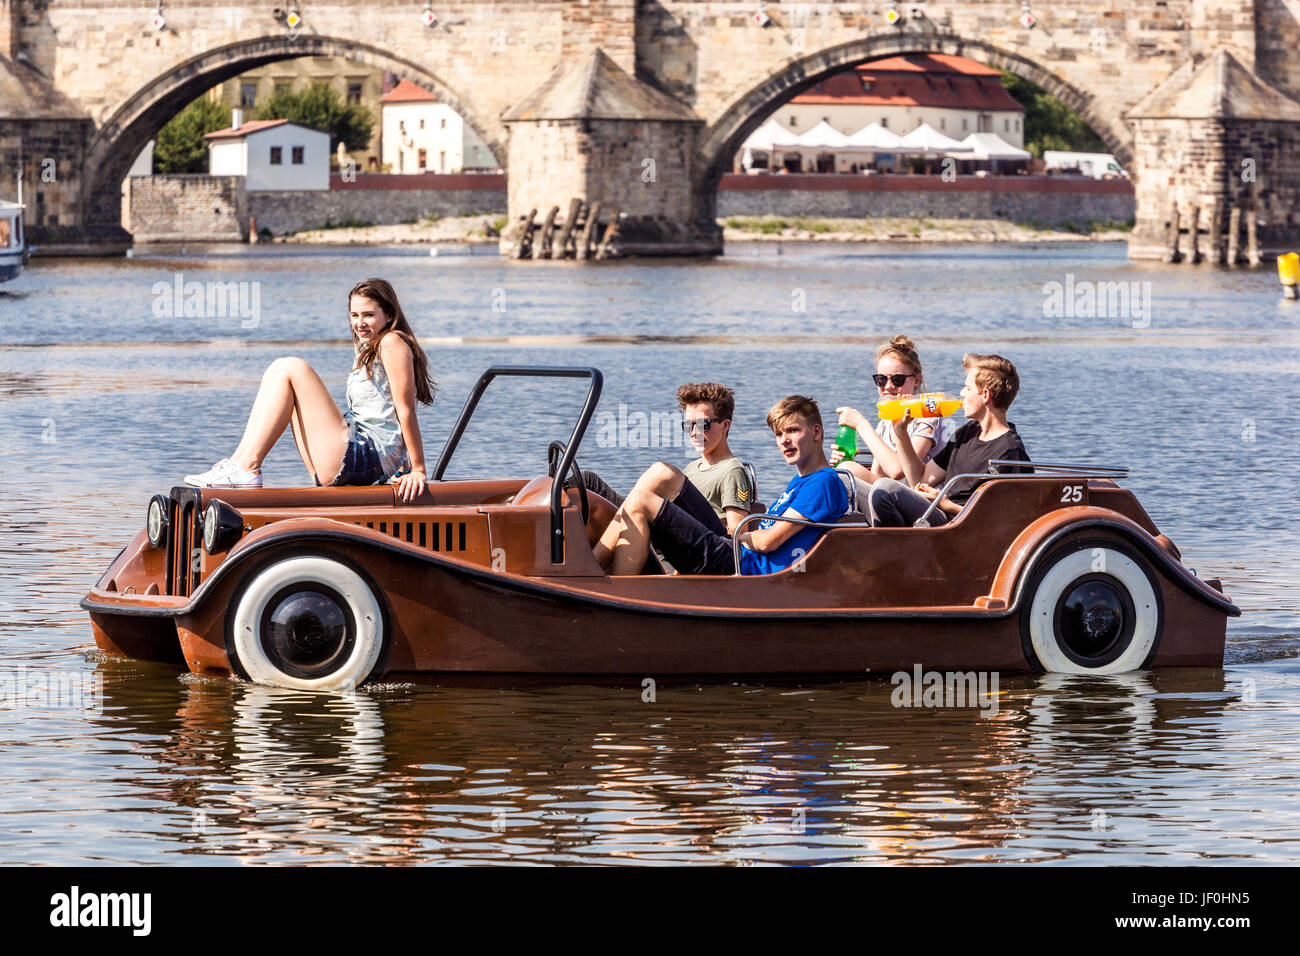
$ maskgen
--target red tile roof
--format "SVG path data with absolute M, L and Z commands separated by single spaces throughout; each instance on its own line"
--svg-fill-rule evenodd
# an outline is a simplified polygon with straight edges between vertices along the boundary
M 205 134 L 204 139 L 235 139 L 242 138 L 249 134 L 290 122 L 286 119 L 278 119 L 276 120 L 259 120 L 244 122 L 238 130 L 232 127 Z
M 969 59 L 945 54 L 918 54 L 892 57 L 860 65 L 833 75 L 792 99 L 791 103 L 825 105 L 913 106 L 1023 112 L 1024 107 L 1009 94 L 1001 83 L 999 72 Z
M 380 97 L 380 103 L 417 102 L 437 102 L 436 96 L 408 79 L 403 78 L 392 90 Z

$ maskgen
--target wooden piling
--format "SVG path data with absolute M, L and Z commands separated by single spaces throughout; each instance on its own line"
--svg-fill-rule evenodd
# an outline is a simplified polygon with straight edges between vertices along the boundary
M 533 247 L 533 259 L 543 259 L 551 257 L 551 245 L 554 229 L 554 222 L 559 210 L 559 206 L 552 206 L 548 212 L 541 228 L 540 237 Z
M 619 210 L 616 206 L 611 212 L 611 217 L 597 248 L 595 258 L 601 260 L 608 258 L 610 245 L 617 236 L 619 223 Z
M 1209 259 L 1212 265 L 1222 265 L 1224 260 L 1222 240 L 1222 206 L 1216 203 L 1209 209 Z
M 1230 210 L 1226 261 L 1227 265 L 1234 266 L 1238 263 L 1241 211 L 1240 207 L 1235 206 Z
M 581 236 L 576 249 L 576 259 L 585 260 L 592 256 L 593 248 L 594 232 L 597 225 L 601 207 L 601 203 L 594 203 L 587 209 L 586 219 Z
M 575 224 L 583 204 L 581 199 L 574 197 L 570 202 L 567 214 L 552 251 L 552 259 L 569 258 L 569 247 Z
M 1250 266 L 1259 266 L 1261 258 L 1257 234 L 1257 211 L 1253 208 L 1246 211 L 1247 243 L 1247 260 Z
M 1188 261 L 1193 264 L 1198 264 L 1203 260 L 1199 242 L 1200 220 L 1200 206 L 1193 205 L 1190 212 Z
M 1166 236 L 1166 250 L 1162 258 L 1165 263 L 1175 263 L 1180 261 L 1179 246 L 1180 229 L 1179 210 L 1176 202 L 1170 204 Z
M 516 231 L 516 241 L 510 256 L 514 259 L 520 259 L 527 258 L 531 255 L 532 236 L 535 226 L 535 217 L 538 209 L 533 208 L 525 215 L 520 217 L 518 227 Z

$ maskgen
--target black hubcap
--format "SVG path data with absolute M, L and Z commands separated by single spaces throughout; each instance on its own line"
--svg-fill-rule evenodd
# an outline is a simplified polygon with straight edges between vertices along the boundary
M 1135 615 L 1131 598 L 1122 584 L 1108 575 L 1094 574 L 1081 577 L 1066 588 L 1055 610 L 1055 632 L 1066 655 L 1079 664 L 1096 667 L 1105 665 L 1119 658 L 1130 643 L 1134 631 Z
M 304 678 L 320 677 L 333 672 L 347 659 L 355 640 L 355 625 L 345 601 L 330 588 L 314 583 L 306 586 L 298 584 L 282 590 L 268 602 L 262 625 L 263 646 L 270 660 L 286 674 Z

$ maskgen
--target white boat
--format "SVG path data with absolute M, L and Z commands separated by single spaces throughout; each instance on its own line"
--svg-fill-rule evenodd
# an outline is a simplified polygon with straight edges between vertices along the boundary
M 27 261 L 29 252 L 26 244 L 22 218 L 23 204 L 0 200 L 0 282 L 11 280 L 20 274 Z

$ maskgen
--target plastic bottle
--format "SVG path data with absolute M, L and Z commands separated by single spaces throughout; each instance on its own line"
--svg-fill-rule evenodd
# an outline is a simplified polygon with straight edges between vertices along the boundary
M 850 461 L 855 458 L 857 451 L 857 436 L 855 428 L 845 425 L 841 425 L 834 440 L 834 447 L 839 449 L 843 455 L 842 461 Z
M 903 418 L 906 411 L 910 409 L 913 418 L 936 418 L 949 416 L 962 407 L 962 400 L 958 398 L 949 398 L 944 392 L 905 396 L 881 400 L 877 404 L 879 419 L 893 421 Z

